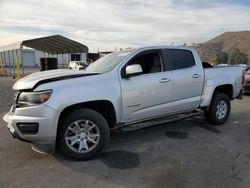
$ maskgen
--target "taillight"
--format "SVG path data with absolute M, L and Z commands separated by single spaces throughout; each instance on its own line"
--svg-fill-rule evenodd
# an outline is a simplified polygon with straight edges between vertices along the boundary
M 242 74 L 242 85 L 244 85 L 246 80 L 245 75 L 245 71 L 243 69 Z

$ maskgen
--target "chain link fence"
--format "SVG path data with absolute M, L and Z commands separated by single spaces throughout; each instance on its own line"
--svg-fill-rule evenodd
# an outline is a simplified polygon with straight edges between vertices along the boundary
M 50 59 L 55 58 L 57 59 L 57 63 L 56 63 L 58 68 L 68 68 L 69 59 L 70 59 L 72 54 L 53 55 L 45 54 L 39 51 L 23 50 L 10 50 L 6 51 L 0 52 L 0 76 L 2 77 L 17 78 L 21 78 L 30 74 L 36 72 L 40 71 L 41 67 L 41 59 L 45 59 L 43 58 Z
M 4 66 L 2 67 L 1 68 L 1 75 L 2 77 L 6 77 L 13 78 L 14 79 L 18 77 L 18 73 L 17 68 L 16 66 Z M 40 67 L 20 67 L 20 76 L 21 78 L 33 73 L 40 71 Z

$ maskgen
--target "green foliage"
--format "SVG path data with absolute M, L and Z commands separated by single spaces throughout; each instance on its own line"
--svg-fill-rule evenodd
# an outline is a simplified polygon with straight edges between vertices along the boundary
M 221 52 L 216 55 L 216 60 L 217 64 L 226 64 L 228 61 L 228 54 L 225 52 Z
M 233 48 L 231 51 L 229 61 L 230 64 L 247 64 L 248 60 L 248 58 L 247 54 L 240 52 L 241 51 L 237 48 Z
M 247 64 L 248 62 L 248 55 L 242 52 L 237 48 L 232 48 L 229 53 L 228 55 L 226 52 L 221 52 L 216 55 L 216 60 L 217 64 L 225 64 L 229 62 L 229 64 L 235 65 L 240 64 Z

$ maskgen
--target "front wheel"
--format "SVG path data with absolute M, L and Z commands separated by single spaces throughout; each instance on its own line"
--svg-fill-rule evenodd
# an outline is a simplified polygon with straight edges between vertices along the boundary
M 62 125 L 57 128 L 59 128 L 58 137 L 58 146 L 61 153 L 73 159 L 78 160 L 87 160 L 93 158 L 103 152 L 108 143 L 110 132 L 108 125 L 106 121 L 102 115 L 95 111 L 88 109 L 79 109 L 72 111 L 62 122 L 61 120 Z
M 220 125 L 224 123 L 227 120 L 231 110 L 231 106 L 229 97 L 227 95 L 220 93 L 219 94 L 215 94 L 215 95 L 213 98 L 209 108 L 207 111 L 204 111 L 204 114 L 207 121 L 208 122 L 214 125 Z

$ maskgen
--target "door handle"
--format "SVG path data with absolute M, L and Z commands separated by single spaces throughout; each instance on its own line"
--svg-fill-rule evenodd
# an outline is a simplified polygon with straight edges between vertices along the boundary
M 202 76 L 198 74 L 193 74 L 192 78 L 198 78 Z
M 172 80 L 169 78 L 163 78 L 158 82 L 163 83 L 170 82 Z

